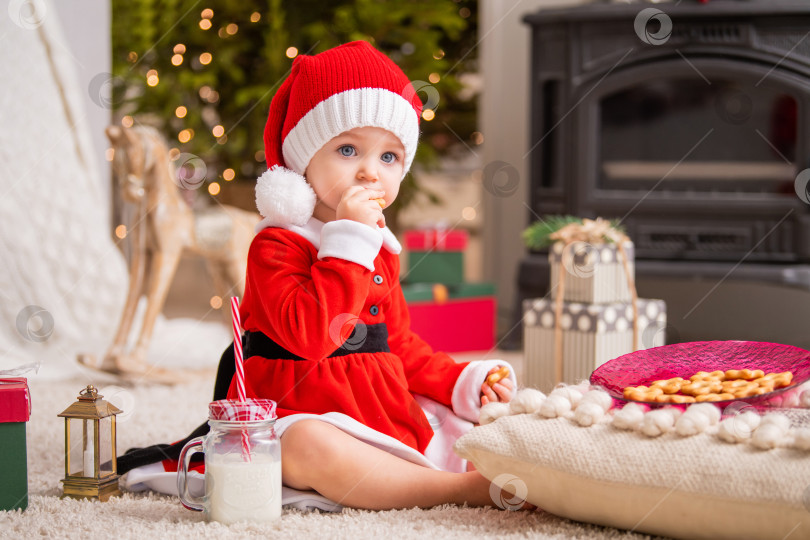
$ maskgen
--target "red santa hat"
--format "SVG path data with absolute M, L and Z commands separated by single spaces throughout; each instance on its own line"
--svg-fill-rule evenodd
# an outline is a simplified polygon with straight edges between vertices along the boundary
M 312 157 L 326 143 L 343 132 L 360 127 L 379 127 L 387 130 L 399 138 L 405 150 L 403 178 L 411 166 L 417 145 L 422 104 L 409 80 L 397 65 L 367 42 L 357 40 L 312 56 L 301 55 L 295 58 L 290 74 L 280 87 L 272 101 L 264 134 L 265 153 L 268 169 L 257 181 L 256 194 L 257 207 L 264 217 L 263 226 L 304 225 L 312 215 L 316 201 L 315 194 L 303 176 Z

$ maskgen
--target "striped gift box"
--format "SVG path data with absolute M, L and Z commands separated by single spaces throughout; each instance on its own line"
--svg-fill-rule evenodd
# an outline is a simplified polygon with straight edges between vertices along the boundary
M 564 300 L 571 302 L 600 303 L 629 302 L 631 297 L 624 268 L 616 243 L 591 244 L 584 242 L 574 242 L 570 249 L 572 257 L 568 257 L 562 266 L 566 274 Z M 556 298 L 557 289 L 555 285 L 559 283 L 560 261 L 562 257 L 563 242 L 555 242 L 549 251 L 549 259 L 551 271 L 551 291 L 552 299 Z M 628 258 L 630 272 L 634 275 L 634 244 L 628 240 L 623 245 Z
M 632 352 L 633 329 L 632 325 L 633 311 L 630 302 L 618 302 L 607 304 L 590 304 L 564 301 L 561 320 L 563 344 L 563 382 L 572 384 L 589 378 L 594 369 L 611 359 Z M 524 349 L 525 363 L 525 385 L 545 391 L 551 390 L 555 383 L 554 356 L 554 333 L 555 323 L 554 302 L 549 299 L 526 299 L 523 304 Z M 637 349 L 645 349 L 665 345 L 666 307 L 664 300 L 639 298 L 638 303 L 639 325 Z

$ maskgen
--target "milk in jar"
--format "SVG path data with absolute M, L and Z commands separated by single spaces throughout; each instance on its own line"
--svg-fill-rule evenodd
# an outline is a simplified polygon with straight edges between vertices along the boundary
M 187 442 L 180 453 L 177 481 L 177 487 L 181 502 L 187 509 L 204 512 L 207 520 L 230 524 L 236 522 L 269 522 L 281 518 L 282 475 L 280 443 L 274 431 L 276 403 L 270 399 L 250 398 L 243 401 L 220 400 L 209 403 L 209 432 L 204 436 L 197 437 Z M 188 472 L 191 456 L 201 450 L 205 455 L 205 495 L 201 497 L 189 493 Z
M 250 462 L 246 462 L 240 454 L 214 456 L 207 460 L 205 477 L 208 519 L 228 524 L 240 521 L 266 522 L 278 519 L 281 515 L 281 462 L 268 456 L 257 455 L 252 458 Z

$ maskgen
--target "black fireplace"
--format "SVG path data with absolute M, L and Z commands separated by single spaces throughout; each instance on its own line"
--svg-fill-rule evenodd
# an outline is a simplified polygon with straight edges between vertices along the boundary
M 810 288 L 810 198 L 808 194 L 810 147 L 810 3 L 799 2 L 711 0 L 707 5 L 685 0 L 679 3 L 601 4 L 542 11 L 523 18 L 532 28 L 531 131 L 529 155 L 531 175 L 530 222 L 550 213 L 618 219 L 636 244 L 637 276 L 733 277 Z M 521 263 L 519 282 L 520 299 L 544 295 L 549 285 L 547 254 L 533 251 Z

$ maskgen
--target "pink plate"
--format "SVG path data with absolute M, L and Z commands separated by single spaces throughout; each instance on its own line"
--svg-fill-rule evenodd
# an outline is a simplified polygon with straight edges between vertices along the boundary
M 736 369 L 762 369 L 765 373 L 791 371 L 793 375 L 793 384 L 762 395 L 736 400 L 763 406 L 787 406 L 785 392 L 795 389 L 810 378 L 810 351 L 787 345 L 773 343 L 741 341 L 705 341 L 673 344 L 634 352 L 608 361 L 593 372 L 590 378 L 591 384 L 603 387 L 615 399 L 623 402 L 630 401 L 623 398 L 623 389 L 628 386 L 646 385 L 652 381 L 677 377 L 688 378 L 699 371 L 708 371 Z M 652 406 L 665 404 L 647 404 Z M 714 402 L 720 404 L 728 402 Z

